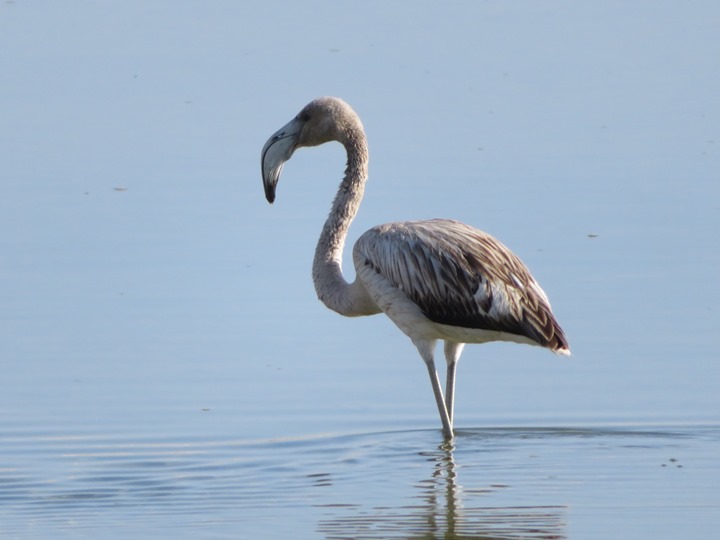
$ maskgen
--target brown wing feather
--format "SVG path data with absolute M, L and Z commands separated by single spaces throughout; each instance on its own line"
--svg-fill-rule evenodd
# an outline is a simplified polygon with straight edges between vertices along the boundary
M 375 227 L 364 234 L 357 242 L 356 248 L 366 264 L 382 275 L 411 298 L 431 321 L 449 325 L 505 332 L 525 336 L 550 349 L 561 352 L 569 348 L 563 332 L 552 313 L 547 297 L 525 266 L 509 249 L 489 235 L 459 222 L 448 220 L 430 220 L 415 222 L 392 223 Z

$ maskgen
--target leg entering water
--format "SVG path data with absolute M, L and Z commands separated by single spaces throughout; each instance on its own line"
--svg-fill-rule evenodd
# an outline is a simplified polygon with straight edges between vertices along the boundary
M 446 384 L 445 403 L 451 425 L 454 420 L 454 405 L 455 383 L 457 363 L 462 352 L 464 344 L 451 342 L 446 341 L 444 345 L 444 351 L 447 363 Z
M 440 384 L 439 378 L 435 368 L 433 351 L 435 345 L 435 341 L 417 340 L 413 340 L 417 348 L 427 367 L 436 402 L 443 427 L 443 434 L 445 438 L 449 440 L 453 437 L 452 424 L 451 418 L 449 414 Z

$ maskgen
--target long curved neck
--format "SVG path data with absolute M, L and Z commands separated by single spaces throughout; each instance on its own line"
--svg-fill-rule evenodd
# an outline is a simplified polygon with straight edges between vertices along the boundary
M 313 280 L 319 299 L 329 308 L 343 315 L 351 316 L 375 313 L 378 311 L 357 279 L 352 285 L 344 279 L 342 272 L 342 255 L 348 230 L 359 208 L 364 192 L 364 188 L 367 177 L 368 159 L 368 150 L 364 133 L 361 126 L 350 131 L 342 142 L 347 152 L 347 165 L 344 177 L 340 185 L 317 244 L 313 264 Z

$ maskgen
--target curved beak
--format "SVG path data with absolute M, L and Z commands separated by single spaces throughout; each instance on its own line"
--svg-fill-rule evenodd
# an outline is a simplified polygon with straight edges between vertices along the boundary
M 299 137 L 303 124 L 299 119 L 295 118 L 279 130 L 269 138 L 262 149 L 261 160 L 261 166 L 264 189 L 266 198 L 269 203 L 273 203 L 275 199 L 275 191 L 283 166 L 291 157 L 297 147 Z

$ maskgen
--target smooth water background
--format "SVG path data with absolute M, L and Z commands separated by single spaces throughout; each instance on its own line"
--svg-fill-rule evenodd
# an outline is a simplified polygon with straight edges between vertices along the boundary
M 0 3 L 0 447 L 0 537 L 32 538 L 711 538 L 720 526 L 720 393 L 719 331 L 720 131 L 720 7 L 715 1 L 665 2 L 301 2 L 14 2 Z M 258 154 L 265 140 L 313 97 L 339 95 L 354 105 L 364 121 L 371 148 L 371 180 L 348 243 L 372 225 L 393 220 L 454 217 L 494 234 L 521 256 L 547 291 L 574 350 L 569 360 L 532 347 L 496 344 L 467 347 L 459 369 L 455 447 L 442 446 L 435 406 L 424 368 L 410 341 L 385 318 L 343 319 L 318 304 L 309 276 L 314 243 L 343 170 L 344 157 L 338 145 L 300 151 L 286 167 L 272 208 L 263 200 Z

